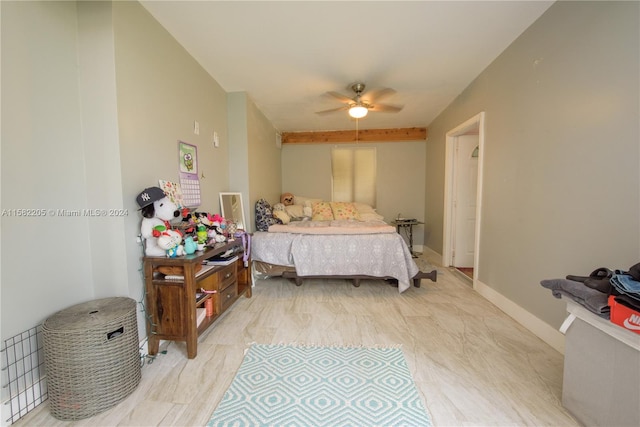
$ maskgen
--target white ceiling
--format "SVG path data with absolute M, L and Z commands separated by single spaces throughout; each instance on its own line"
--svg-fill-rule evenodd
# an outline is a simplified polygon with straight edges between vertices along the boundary
M 341 101 L 325 94 L 331 90 L 351 96 L 350 84 L 363 81 L 369 89 L 392 87 L 397 92 L 381 102 L 405 107 L 398 113 L 371 112 L 357 124 L 360 129 L 425 127 L 509 45 L 551 5 L 552 1 L 285 1 L 141 1 L 143 5 L 210 74 L 228 92 L 245 91 L 279 131 L 344 130 L 355 129 L 356 123 L 343 111 L 321 116 L 314 112 L 341 106 Z

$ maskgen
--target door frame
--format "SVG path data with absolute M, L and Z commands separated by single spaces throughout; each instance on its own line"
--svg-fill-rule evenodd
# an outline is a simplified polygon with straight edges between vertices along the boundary
M 481 208 L 483 181 L 485 113 L 481 112 L 467 120 L 446 133 L 445 152 L 445 177 L 444 200 L 443 233 L 443 246 L 442 263 L 444 267 L 448 267 L 452 265 L 453 260 L 452 253 L 453 244 L 454 222 L 453 216 L 454 210 L 452 205 L 454 192 L 455 178 L 456 145 L 457 137 L 476 129 L 478 130 L 478 144 L 479 148 L 477 188 L 476 199 L 476 218 L 474 242 L 474 287 L 478 272 L 478 267 L 480 240 Z

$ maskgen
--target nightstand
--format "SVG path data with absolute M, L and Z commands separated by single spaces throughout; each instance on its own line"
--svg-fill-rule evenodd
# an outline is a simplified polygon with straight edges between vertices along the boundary
M 417 258 L 417 255 L 413 251 L 413 226 L 418 225 L 425 224 L 415 219 L 408 219 L 398 218 L 391 222 L 391 224 L 395 225 L 398 233 L 402 235 L 401 230 L 404 230 L 408 238 L 408 243 L 409 249 L 412 255 L 412 257 Z

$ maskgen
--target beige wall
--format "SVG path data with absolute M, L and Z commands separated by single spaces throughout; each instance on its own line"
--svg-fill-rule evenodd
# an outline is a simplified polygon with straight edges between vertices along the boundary
M 2 338 L 30 328 L 64 306 L 102 296 L 125 295 L 142 300 L 141 247 L 135 242 L 140 220 L 134 196 L 160 179 L 177 179 L 177 140 L 198 145 L 203 201 L 201 210 L 219 212 L 218 193 L 236 185 L 248 188 L 246 211 L 253 215 L 253 203 L 262 196 L 275 203 L 282 192 L 330 199 L 330 145 L 275 146 L 275 130 L 247 97 L 244 107 L 246 130 L 246 165 L 229 166 L 234 140 L 228 131 L 227 94 L 138 3 L 1 2 L 2 20 L 2 209 L 80 209 L 104 206 L 129 210 L 125 218 L 102 218 L 50 216 L 43 218 L 1 217 Z M 370 144 L 378 149 L 378 211 L 390 220 L 399 213 L 426 221 L 415 242 L 441 252 L 444 173 L 444 134 L 480 111 L 486 111 L 485 179 L 479 280 L 555 328 L 564 316 L 564 305 L 539 286 L 540 279 L 587 273 L 597 267 L 628 268 L 640 257 L 640 223 L 638 105 L 638 2 L 558 2 L 515 42 L 430 125 L 428 142 L 384 143 Z M 212 131 L 219 132 L 220 148 L 212 147 Z M 43 248 L 34 269 L 33 248 Z M 193 120 L 200 122 L 200 135 L 193 135 Z M 38 295 L 25 310 L 25 295 Z
M 640 182 L 638 173 L 639 147 L 639 2 L 557 2 L 481 74 L 429 127 L 426 161 L 426 201 L 426 206 L 428 246 L 438 252 L 442 252 L 442 233 L 445 133 L 481 111 L 486 111 L 484 187 L 480 248 L 479 280 L 553 327 L 558 327 L 565 315 L 564 304 L 539 285 L 541 279 L 563 277 L 568 274 L 586 274 L 599 267 L 627 269 L 640 259 Z
M 424 219 L 425 204 L 425 168 L 424 161 L 426 150 L 426 143 L 422 141 L 359 144 L 359 146 L 375 147 L 377 151 L 377 212 L 384 216 L 387 221 L 393 220 L 400 213 L 405 217 L 414 217 L 420 220 Z M 299 196 L 331 200 L 331 149 L 335 146 L 328 144 L 284 144 L 282 148 L 282 192 L 289 192 Z M 414 227 L 414 245 L 419 246 L 423 244 L 423 226 Z M 272 204 L 279 201 L 279 197 L 267 200 Z M 342 144 L 338 147 L 347 147 L 352 146 Z
M 219 212 L 218 192 L 228 191 L 230 176 L 226 93 L 168 33 L 136 2 L 2 2 L 2 209 L 36 208 L 69 210 L 107 208 L 124 208 L 129 214 L 123 217 L 81 217 L 47 216 L 41 219 L 2 216 L 2 295 L 2 339 L 35 326 L 55 312 L 76 303 L 107 296 L 127 296 L 143 301 L 143 281 L 140 273 L 142 248 L 136 241 L 141 220 L 134 197 L 146 187 L 158 184 L 158 179 L 178 180 L 178 139 L 197 146 L 203 203 L 199 210 Z M 214 149 L 211 138 L 214 130 L 220 135 L 220 147 Z M 140 336 L 146 336 L 142 312 L 138 317 Z M 200 124 L 200 135 L 192 133 L 195 120 Z
M 88 217 L 72 217 L 55 214 L 58 209 L 73 210 L 87 207 L 87 175 L 83 134 L 79 83 L 81 72 L 78 68 L 78 18 L 75 3 L 1 2 L 2 58 L 2 111 L 1 208 L 8 211 L 1 216 L 1 294 L 2 338 L 6 339 L 36 325 L 57 310 L 73 303 L 93 298 L 91 244 Z M 41 210 L 33 216 L 21 216 L 21 209 Z
M 255 231 L 255 202 L 261 198 L 279 197 L 281 176 L 280 157 L 280 149 L 275 145 L 277 131 L 245 92 L 228 93 L 229 130 L 232 149 L 230 153 L 230 191 L 240 191 L 243 195 L 243 202 L 248 231 Z
M 178 181 L 178 140 L 197 146 L 198 164 L 202 202 L 199 211 L 220 212 L 218 193 L 229 189 L 229 141 L 227 127 L 226 93 L 217 83 L 151 16 L 138 2 L 114 2 L 115 61 L 116 65 L 119 131 L 122 168 L 123 202 L 132 214 L 126 218 L 125 226 L 128 279 L 131 297 L 142 300 L 143 282 L 139 271 L 142 249 L 135 239 L 139 232 L 141 217 L 137 211 L 135 200 L 138 193 L 148 186 L 158 185 L 158 179 Z M 212 137 L 215 130 L 221 139 L 219 147 L 213 147 Z M 199 135 L 194 134 L 194 121 L 199 121 Z
M 248 193 L 250 218 L 250 231 L 255 231 L 255 202 L 261 198 L 280 197 L 282 175 L 281 166 L 281 149 L 276 146 L 276 139 L 277 131 L 250 98 L 247 110 L 248 119 L 247 123 L 248 143 L 248 169 L 247 174 L 249 185 Z

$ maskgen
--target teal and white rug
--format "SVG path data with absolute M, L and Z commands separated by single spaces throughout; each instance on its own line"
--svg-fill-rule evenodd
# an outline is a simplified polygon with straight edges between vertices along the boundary
M 325 426 L 431 426 L 431 420 L 422 402 L 407 366 L 404 356 L 400 348 L 327 347 L 317 346 L 264 345 L 254 344 L 248 350 L 236 376 L 213 414 L 207 426 L 302 426 L 306 427 Z

